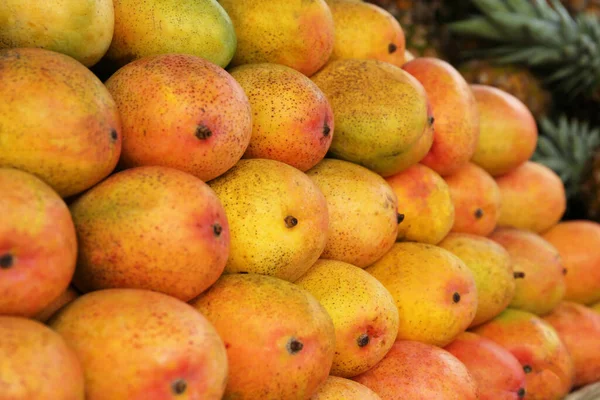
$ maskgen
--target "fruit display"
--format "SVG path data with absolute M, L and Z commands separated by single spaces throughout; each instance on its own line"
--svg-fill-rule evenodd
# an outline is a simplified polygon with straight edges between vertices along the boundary
M 598 87 L 599 9 L 595 1 L 476 1 L 454 6 L 443 0 L 177 0 L 107 0 L 50 2 L 5 0 L 0 9 L 0 400 L 180 400 L 600 400 L 600 131 L 591 120 L 556 112 L 555 90 L 592 103 Z M 467 62 L 451 52 L 459 46 L 483 56 Z M 580 201 L 587 217 L 571 218 L 574 201 Z M 508 42 L 504 48 L 482 47 L 481 39 Z M 470 33 L 477 37 L 452 43 L 452 38 Z M 541 79 L 537 72 L 542 63 L 551 80 Z M 487 58 L 499 55 L 506 65 Z

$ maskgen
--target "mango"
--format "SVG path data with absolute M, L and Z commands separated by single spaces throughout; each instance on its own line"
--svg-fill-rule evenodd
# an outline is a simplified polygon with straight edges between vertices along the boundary
M 498 228 L 489 238 L 498 243 L 506 249 L 510 255 L 516 282 L 515 292 L 509 307 L 527 311 L 539 315 L 549 314 L 562 301 L 566 289 L 564 275 L 569 273 L 564 267 L 557 249 L 537 234 L 532 232 L 513 228 Z
M 449 345 L 444 348 L 464 364 L 475 381 L 479 390 L 479 400 L 516 400 L 524 398 L 526 393 L 525 383 L 526 383 L 525 373 L 519 361 L 507 350 L 491 340 L 471 332 L 465 332 L 460 335 Z
M 592 304 L 600 301 L 600 255 L 600 224 L 586 220 L 562 221 L 541 236 L 558 250 L 567 272 L 564 278 L 566 286 L 565 300 L 586 304 Z
M 309 400 L 381 400 L 381 398 L 374 392 L 365 386 L 349 379 L 333 376 L 329 376 L 326 381 L 322 384 L 314 395 Z
M 329 152 L 329 157 L 349 161 L 363 166 L 385 177 L 398 173 L 418 162 L 427 154 L 433 133 L 431 128 L 433 121 L 428 98 L 424 88 L 415 78 L 400 68 L 388 63 L 376 60 L 343 59 L 330 62 L 311 78 L 325 94 L 332 105 L 336 126 L 336 131 Z
M 221 201 L 226 212 L 230 228 L 231 246 L 224 273 L 255 273 L 269 275 L 293 282 L 306 272 L 317 260 L 325 248 L 328 236 L 329 218 L 326 198 L 317 185 L 303 173 L 296 168 L 275 160 L 263 159 L 245 159 L 239 161 L 232 169 L 209 184 Z
M 475 96 L 480 117 L 480 136 L 475 152 L 471 161 L 483 168 L 494 177 L 502 175 L 516 168 L 531 158 L 537 145 L 538 132 L 535 119 L 526 105 L 513 95 L 502 90 L 488 85 L 473 84 L 469 85 Z
M 13 167 L 34 174 L 47 183 L 63 198 L 83 192 L 98 183 L 111 173 L 117 164 L 121 150 L 121 127 L 119 113 L 112 97 L 100 80 L 88 69 L 71 57 L 48 50 L 33 48 L 0 50 L 0 69 L 2 73 L 2 84 L 0 88 L 0 167 Z
M 396 243 L 388 253 L 366 270 L 384 285 L 393 296 L 399 312 L 400 322 L 397 340 L 412 340 L 442 347 L 448 344 L 469 327 L 477 311 L 477 293 L 473 274 L 465 264 L 456 256 L 443 248 L 432 245 L 412 242 Z
M 485 237 L 469 234 L 451 233 L 438 245 L 460 258 L 470 270 L 474 277 L 478 300 L 477 311 L 470 327 L 479 325 L 495 317 L 508 307 L 514 296 L 516 288 L 511 256 L 501 245 Z
M 122 119 L 123 133 L 123 146 L 120 163 L 122 168 L 128 168 L 147 165 L 171 167 L 190 173 L 204 181 L 213 179 L 229 170 L 241 158 L 249 144 L 252 132 L 252 117 L 250 104 L 242 87 L 221 67 L 199 57 L 182 54 L 167 54 L 147 57 L 133 62 L 121 68 L 107 80 L 106 86 L 116 103 Z
M 205 317 L 189 305 L 168 295 L 148 290 L 134 289 L 105 289 L 83 295 L 59 311 L 49 322 L 50 327 L 60 334 L 75 352 L 84 367 L 86 400 L 125 400 L 137 398 L 164 399 L 185 397 L 215 400 L 222 398 L 227 378 L 228 366 L 224 344 L 214 328 Z
M 0 382 L 0 392 L 3 399 L 12 400 L 50 399 L 55 400 L 82 400 L 86 399 L 84 388 L 84 372 L 76 354 L 60 335 L 41 323 L 22 317 L 0 316 L 0 368 L 2 378 Z
M 332 14 L 335 28 L 334 43 L 333 50 L 329 61 L 341 59 L 374 59 L 390 63 L 400 67 L 404 64 L 405 38 L 403 30 L 398 21 L 385 9 L 370 3 L 352 0 L 326 0 Z
M 252 111 L 252 133 L 250 143 L 244 154 L 244 158 L 264 158 L 278 160 L 303 171 L 310 169 L 324 158 L 330 146 L 334 133 L 334 122 L 332 108 L 324 94 L 310 79 L 294 69 L 283 65 L 264 63 L 260 64 L 248 64 L 233 68 L 229 72 L 241 86 L 248 97 Z
M 398 333 L 399 318 L 394 299 L 387 289 L 371 275 L 360 268 L 343 262 L 331 260 L 319 260 L 295 284 L 311 293 L 327 311 L 334 323 L 336 338 L 335 354 L 330 375 L 348 378 L 363 373 L 381 361 L 393 344 Z
M 438 400 L 473 400 L 478 399 L 478 390 L 475 381 L 465 366 L 458 359 L 448 352 L 438 347 L 423 343 L 405 340 L 398 340 L 382 361 L 373 368 L 364 373 L 352 379 L 366 386 L 378 394 L 382 399 L 389 400 L 417 399 Z
M 75 200 L 70 206 L 78 237 L 78 262 L 73 281 L 76 287 L 83 292 L 112 288 L 135 288 L 152 290 L 170 295 L 185 301 L 192 299 L 215 282 L 223 271 L 229 252 L 229 227 L 223 206 L 215 194 L 204 182 L 185 172 L 165 167 L 139 167 L 116 173 Z
M 449 188 L 455 211 L 454 225 L 450 228 L 452 232 L 464 233 L 487 236 L 496 228 L 500 216 L 502 199 L 498 185 L 491 175 L 478 166 L 470 162 L 444 178 Z
M 433 115 L 435 119 L 433 144 L 430 150 L 421 162 L 443 176 L 451 174 L 468 163 L 474 153 L 478 143 L 480 132 L 479 114 L 475 97 L 468 84 L 459 72 L 449 63 L 440 59 L 428 57 L 420 57 L 403 65 L 402 68 L 413 76 L 423 85 L 431 105 Z
M 2 219 L 0 226 L 0 315 L 31 317 L 40 312 L 46 307 L 67 288 L 74 274 L 77 254 L 77 241 L 75 228 L 68 207 L 59 195 L 40 179 L 26 172 L 10 168 L 0 168 L 0 212 Z
M 237 38 L 237 48 L 230 66 L 257 63 L 270 63 L 281 64 L 297 70 L 307 76 L 311 76 L 323 66 L 329 58 L 333 49 L 334 41 L 334 24 L 330 9 L 324 0 L 297 1 L 279 0 L 220 0 L 219 2 L 231 18 Z
M 68 55 L 88 67 L 97 63 L 107 51 L 112 40 L 114 28 L 114 12 L 112 0 L 96 0 L 92 1 L 66 0 L 59 3 L 53 2 L 24 2 L 20 0 L 4 0 L 0 6 L 0 24 L 3 28 L 0 32 L 0 48 L 41 48 Z
M 380 258 L 392 247 L 396 240 L 399 220 L 396 195 L 382 177 L 363 167 L 346 161 L 326 158 L 306 173 L 325 196 L 329 221 L 326 244 L 320 258 L 343 261 L 361 268 L 368 266 Z
M 36 320 L 44 323 L 46 322 L 63 307 L 74 300 L 80 296 L 80 293 L 76 289 L 70 286 L 32 318 Z
M 569 352 L 573 360 L 575 370 L 574 387 L 578 387 L 600 381 L 600 315 L 592 310 L 580 304 L 567 301 L 563 301 L 551 313 L 543 318 L 547 322 L 556 330 L 559 336 Z
M 543 233 L 558 223 L 565 213 L 567 200 L 564 186 L 562 180 L 554 171 L 542 164 L 528 161 L 506 174 L 495 179 L 500 191 L 501 199 L 500 215 L 498 221 L 498 226 L 524 229 L 539 233 Z
M 522 365 L 526 380 L 526 393 L 523 398 L 527 400 L 562 400 L 572 387 L 574 376 L 574 366 L 570 354 L 553 327 L 542 319 L 531 313 L 508 308 L 494 319 L 472 331 L 495 342 L 513 354 Z
M 325 309 L 309 292 L 289 282 L 270 276 L 249 273 L 223 275 L 209 290 L 190 303 L 212 323 L 225 343 L 229 365 L 228 383 L 223 400 L 263 399 L 268 400 L 283 399 L 306 399 L 311 397 L 328 377 L 335 351 L 335 333 L 333 321 Z
M 113 40 L 105 56 L 117 65 L 122 66 L 140 58 L 164 54 L 184 54 L 198 56 L 224 68 L 229 64 L 236 50 L 237 40 L 231 19 L 217 0 L 146 0 L 142 2 L 135 0 L 113 0 L 115 20 Z
M 415 164 L 404 171 L 386 178 L 386 182 L 391 186 L 398 199 L 399 211 L 403 218 L 398 227 L 397 241 L 413 241 L 432 244 L 437 244 L 448 234 L 454 223 L 455 210 L 448 186 L 442 177 L 430 168 L 420 164 Z

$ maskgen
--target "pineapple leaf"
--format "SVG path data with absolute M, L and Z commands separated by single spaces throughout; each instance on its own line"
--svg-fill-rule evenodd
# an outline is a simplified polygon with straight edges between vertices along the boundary
M 502 40 L 504 34 L 491 24 L 490 24 L 488 20 L 483 17 L 471 18 L 473 19 L 453 23 L 449 26 L 452 31 L 459 34 L 463 33 L 476 36 L 487 39 L 496 40 Z
M 520 0 L 506 0 L 507 6 L 511 11 L 524 15 L 531 17 L 536 17 L 536 10 L 532 4 L 528 2 L 524 2 Z
M 540 155 L 547 156 L 553 158 L 561 158 L 561 153 L 557 150 L 555 146 L 550 139 L 544 136 L 539 136 L 537 145 Z
M 532 5 L 535 7 L 539 17 L 545 19 L 558 21 L 557 15 L 554 11 L 549 5 L 546 0 L 532 0 Z
M 492 0 L 472 0 L 472 2 L 482 13 L 487 14 L 491 12 L 502 11 L 510 11 L 508 7 L 502 1 Z
M 570 138 L 571 131 L 569 129 L 568 122 L 566 118 L 559 118 L 559 124 L 557 132 L 559 134 L 556 136 L 557 146 L 560 148 L 569 150 L 573 141 L 571 136 Z

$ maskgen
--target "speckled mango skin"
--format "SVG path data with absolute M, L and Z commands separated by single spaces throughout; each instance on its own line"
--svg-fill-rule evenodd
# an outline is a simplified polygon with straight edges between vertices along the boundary
M 0 32 L 0 48 L 42 48 L 65 54 L 75 59 L 88 67 L 96 64 L 107 51 L 112 40 L 114 28 L 114 9 L 112 0 L 63 0 L 58 3 L 54 2 L 27 2 L 19 0 L 3 0 L 0 6 L 0 24 L 3 28 Z
M 221 5 L 231 17 L 237 38 L 237 49 L 231 62 L 230 67 L 238 66 L 243 64 L 264 63 L 273 63 L 288 66 L 310 77 L 326 63 L 330 56 L 334 45 L 334 24 L 330 9 L 324 0 L 304 0 L 300 1 L 278 0 L 218 0 Z
M 525 229 L 539 233 L 543 233 L 558 223 L 566 211 L 566 195 L 564 185 L 559 176 L 549 168 L 537 162 L 528 161 L 505 175 L 496 178 L 496 182 L 499 188 L 501 196 L 501 205 L 498 226 Z
M 502 312 L 510 303 L 515 293 L 516 285 L 513 273 L 512 260 L 510 254 L 498 243 L 488 238 L 477 235 L 458 233 L 451 233 L 438 245 L 451 252 L 462 260 L 471 271 L 474 277 L 478 301 L 477 311 L 470 327 L 479 325 L 493 318 Z
M 478 400 L 520 400 L 519 391 L 526 390 L 525 383 L 526 383 L 525 374 L 519 361 L 507 350 L 491 340 L 471 332 L 465 332 L 460 335 L 449 345 L 443 348 L 459 359 L 467 368 L 477 385 L 479 394 Z
M 211 180 L 224 173 L 241 158 L 249 144 L 252 132 L 252 116 L 249 101 L 241 86 L 222 68 L 199 57 L 181 54 L 167 54 L 148 57 L 135 61 L 123 67 L 107 80 L 106 86 L 115 100 L 122 118 L 123 134 L 123 147 L 120 163 L 124 168 L 147 165 L 159 165 L 178 169 L 192 174 L 204 181 Z
M 388 63 L 374 60 L 343 59 L 331 62 L 311 78 L 327 96 L 333 108 L 336 130 L 330 149 L 330 157 L 349 161 L 364 166 L 385 177 L 396 174 L 409 167 L 408 159 L 415 163 L 420 161 L 412 152 L 422 152 L 424 147 L 420 141 L 423 135 L 431 135 L 429 102 L 423 86 L 411 75 L 400 68 Z
M 230 69 L 230 73 L 242 87 L 248 97 L 252 110 L 252 135 L 249 146 L 244 154 L 244 158 L 261 158 L 274 159 L 290 165 L 302 171 L 308 170 L 324 158 L 330 146 L 334 133 L 333 111 L 323 92 L 306 76 L 288 66 L 266 63 L 260 64 L 249 64 Z
M 79 292 L 71 286 L 70 286 L 43 309 L 34 316 L 33 319 L 44 323 L 48 321 L 55 313 L 67 304 L 71 302 L 80 296 Z
M 374 392 L 365 386 L 351 380 L 334 376 L 329 376 L 325 382 L 320 386 L 318 390 L 309 400 L 381 400 L 381 398 Z
M 427 166 L 416 164 L 404 171 L 386 178 L 386 182 L 391 186 L 398 199 L 399 211 L 404 217 L 403 221 L 398 225 L 397 241 L 412 241 L 433 244 L 438 244 L 449 232 L 453 225 L 455 212 L 448 186 L 441 176 Z
M 382 177 L 363 167 L 346 161 L 326 158 L 306 173 L 322 192 L 326 199 L 329 218 L 329 226 L 326 246 L 320 258 L 343 261 L 361 268 L 368 266 L 383 256 L 392 246 L 396 240 L 398 225 L 397 207 L 398 207 L 396 195 Z
M 74 274 L 77 252 L 77 243 L 74 225 L 67 206 L 61 197 L 40 179 L 28 173 L 10 168 L 0 168 L 0 211 L 2 222 L 0 226 L 0 257 L 3 261 L 0 270 L 0 315 L 8 315 L 30 317 L 41 311 L 67 288 Z M 6 257 L 12 257 L 9 263 Z
M 556 331 L 551 325 L 535 315 L 525 311 L 515 310 L 509 308 L 492 320 L 477 328 L 473 332 L 494 341 L 513 354 L 524 368 L 526 380 L 526 391 L 525 400 L 561 400 L 570 390 L 574 377 L 574 368 L 572 359 Z
M 476 313 L 478 301 L 474 278 L 472 273 L 460 259 L 449 251 L 433 245 L 411 242 L 396 243 L 384 257 L 365 270 L 382 283 L 392 295 L 399 311 L 400 323 L 397 340 L 414 340 L 442 347 L 450 343 L 457 336 L 468 328 Z M 454 302 L 455 294 L 459 295 L 458 302 Z
M 76 353 L 84 368 L 86 400 L 171 399 L 195 399 L 218 400 L 222 398 L 226 383 L 228 368 L 226 351 L 223 342 L 212 325 L 190 305 L 164 294 L 141 289 L 107 289 L 85 294 L 63 308 L 49 322 L 50 327 L 60 334 Z M 175 394 L 173 384 L 179 380 L 184 380 L 186 384 L 185 392 L 180 395 Z
M 386 10 L 373 4 L 360 2 L 353 0 L 326 0 L 333 17 L 335 29 L 334 47 L 329 61 L 340 59 L 374 59 L 390 63 L 399 67 L 404 64 L 405 38 L 402 28 L 396 19 Z
M 335 351 L 335 332 L 332 320 L 323 306 L 307 291 L 294 284 L 271 276 L 255 274 L 231 274 L 222 276 L 209 290 L 190 303 L 206 317 L 224 340 L 229 362 L 229 378 L 223 400 L 254 400 L 305 399 L 310 398 L 327 378 Z M 290 343 L 294 340 L 302 344 L 302 348 L 294 353 L 290 348 Z
M 237 40 L 231 19 L 217 0 L 114 0 L 114 35 L 106 57 L 122 66 L 134 60 L 149 56 L 173 53 L 195 55 L 224 68 L 229 64 L 236 50 Z
M 575 302 L 564 301 L 555 308 L 552 313 L 542 318 L 547 322 L 551 324 L 556 331 L 568 350 L 573 360 L 575 371 L 574 387 L 578 387 L 600 381 L 600 315 L 589 308 Z
M 436 400 L 478 400 L 476 383 L 464 365 L 458 359 L 448 352 L 438 347 L 416 341 L 398 340 L 394 345 L 383 360 L 372 369 L 352 379 L 368 387 L 379 395 L 381 399 L 390 400 L 419 399 Z
M 508 252 L 512 260 L 513 269 L 515 273 L 523 272 L 525 276 L 515 280 L 516 284 L 515 293 L 509 307 L 530 312 L 539 315 L 545 315 L 552 311 L 563 299 L 566 288 L 564 275 L 568 273 L 563 264 L 558 251 L 547 241 L 537 234 L 532 232 L 513 228 L 499 228 L 488 237 L 503 246 Z
M 535 120 L 528 108 L 518 99 L 512 95 L 497 88 L 485 85 L 471 84 L 470 87 L 476 99 L 480 122 L 480 134 L 476 149 L 471 161 L 483 168 L 494 177 L 502 175 L 512 170 L 530 159 L 534 152 L 537 144 L 538 132 Z
M 500 216 L 502 199 L 498 185 L 492 176 L 483 169 L 475 164 L 470 162 L 444 178 L 449 188 L 455 211 L 455 220 L 451 232 L 466 233 L 484 236 L 491 234 L 496 227 Z
M 215 194 L 205 183 L 191 175 L 178 170 L 162 167 L 139 167 L 119 172 L 113 175 L 74 201 L 70 207 L 77 232 L 79 246 L 77 266 L 73 280 L 75 286 L 83 292 L 111 288 L 132 288 L 147 289 L 168 294 L 184 301 L 192 299 L 215 282 L 223 271 L 229 252 L 229 227 L 223 206 Z
M 51 329 L 37 321 L 21 317 L 14 317 L 2 315 L 0 319 L 0 371 L 2 371 L 2 380 L 0 380 L 0 391 L 3 399 L 12 400 L 47 399 L 60 400 L 84 400 L 84 372 L 76 354 L 62 337 Z
M 116 166 L 121 150 L 121 127 L 119 114 L 113 99 L 102 83 L 91 71 L 75 60 L 65 55 L 42 49 L 29 48 L 0 50 L 0 136 L 0 167 L 14 167 L 34 174 L 41 178 L 63 197 L 77 194 L 91 187 L 109 175 Z
M 376 365 L 385 355 L 394 343 L 398 332 L 399 318 L 394 299 L 387 289 L 371 275 L 362 269 L 340 261 L 330 260 L 318 260 L 312 268 L 295 283 L 312 294 L 327 311 L 334 323 L 336 335 L 336 349 L 330 375 L 348 378 L 364 372 Z M 367 335 L 368 340 L 367 344 L 358 345 L 362 335 Z
M 567 300 L 589 305 L 600 301 L 600 255 L 600 225 L 595 222 L 583 220 L 560 222 L 541 236 L 555 247 L 560 254 L 563 263 L 568 272 L 564 277 L 566 285 L 564 300 Z
M 475 98 L 468 84 L 462 76 L 452 65 L 447 62 L 436 58 L 421 57 L 403 65 L 402 68 L 416 78 L 424 87 L 431 105 L 433 115 L 435 119 L 433 144 L 429 152 L 423 159 L 421 163 L 431 168 L 443 176 L 450 174 L 466 164 L 473 156 L 479 139 L 480 129 L 479 114 Z

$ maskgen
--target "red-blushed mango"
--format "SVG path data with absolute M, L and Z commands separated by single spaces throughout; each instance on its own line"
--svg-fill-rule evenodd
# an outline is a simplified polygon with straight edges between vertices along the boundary
M 228 222 L 221 202 L 207 184 L 192 175 L 175 169 L 163 167 L 138 167 L 116 173 L 75 200 L 70 206 L 78 237 L 78 262 L 73 281 L 75 286 L 83 292 L 111 288 L 135 288 L 152 290 L 170 295 L 185 301 L 192 299 L 215 282 L 223 271 L 228 256 L 230 243 Z
M 433 120 L 427 95 L 419 81 L 400 68 L 386 62 L 375 60 L 341 59 L 329 63 L 311 78 L 326 95 L 333 109 L 336 130 L 329 152 L 329 157 L 349 161 L 363 166 L 385 177 L 402 171 L 421 160 L 429 150 L 433 132 L 431 128 Z
M 545 315 L 552 311 L 563 299 L 566 289 L 564 277 L 568 272 L 564 267 L 558 252 L 550 243 L 534 232 L 512 228 L 498 228 L 489 238 L 496 242 L 506 249 L 510 255 L 516 283 L 515 293 L 510 303 L 509 307 L 527 311 L 539 315 Z
M 534 152 L 537 144 L 538 132 L 535 120 L 527 106 L 514 96 L 500 89 L 486 85 L 472 84 L 470 86 L 476 99 L 480 117 L 480 135 L 476 150 L 471 161 L 484 169 L 493 176 L 497 176 L 507 173 L 530 159 Z
M 488 238 L 471 234 L 451 233 L 438 245 L 460 258 L 471 271 L 474 277 L 478 302 L 476 315 L 471 323 L 470 327 L 479 325 L 493 318 L 502 312 L 509 304 L 513 298 L 516 289 L 511 257 L 507 251 L 499 244 Z
M 0 315 L 9 315 L 31 317 L 40 312 L 46 307 L 67 288 L 74 274 L 77 254 L 77 239 L 72 217 L 66 204 L 59 195 L 40 179 L 26 172 L 10 168 L 0 168 L 0 213 L 2 220 L 0 224 Z
M 123 133 L 123 147 L 120 163 L 123 168 L 142 166 L 162 166 L 174 168 L 190 173 L 206 182 L 228 171 L 242 157 L 248 146 L 252 132 L 252 121 L 251 106 L 243 89 L 224 69 L 200 57 L 182 54 L 166 54 L 143 58 L 128 64 L 120 69 L 106 81 L 106 85 L 117 105 L 122 119 Z
M 595 311 L 600 313 L 600 301 L 599 303 L 593 304 L 591 307 L 591 309 Z
M 444 348 L 464 364 L 475 381 L 479 390 L 479 400 L 518 400 L 523 398 L 526 393 L 525 384 L 526 378 L 522 367 L 518 360 L 507 350 L 491 340 L 470 332 L 465 332 L 460 335 L 449 345 Z
M 374 4 L 352 0 L 326 0 L 332 14 L 335 28 L 334 47 L 329 61 L 340 59 L 374 59 L 390 63 L 400 67 L 404 64 L 405 38 L 402 28 L 396 19 L 386 10 Z
M 280 64 L 293 68 L 306 75 L 310 76 L 320 69 L 328 60 L 334 47 L 334 24 L 330 9 L 324 0 L 299 1 L 277 0 L 219 0 L 219 4 L 223 7 L 232 19 L 237 38 L 237 47 L 230 66 L 264 62 Z
M 391 294 L 378 280 L 360 268 L 340 261 L 330 260 L 318 260 L 316 264 L 295 283 L 312 294 L 326 310 L 333 320 L 336 336 L 336 348 L 330 375 L 348 378 L 364 372 L 376 365 L 390 349 L 397 337 L 399 321 L 398 310 Z
M 475 381 L 465 366 L 454 356 L 445 350 L 438 347 L 418 342 L 399 340 L 394 345 L 382 361 L 369 371 L 352 379 L 368 387 L 376 393 L 384 400 L 422 399 L 433 400 L 473 400 L 478 399 L 478 389 Z
M 0 386 L 1 398 L 7 400 L 43 400 L 47 399 L 58 400 L 82 400 L 86 399 L 84 388 L 84 372 L 82 366 L 75 353 L 63 338 L 51 329 L 37 321 L 21 317 L 0 316 L 0 369 L 1 373 Z
M 568 301 L 564 301 L 555 308 L 552 313 L 544 317 L 544 320 L 552 325 L 565 345 L 571 356 L 574 363 L 575 373 L 574 386 L 577 387 L 600 381 L 600 314 L 580 304 Z
M 569 392 L 572 386 L 574 377 L 574 366 L 570 354 L 554 328 L 542 319 L 529 312 L 511 309 L 507 309 L 494 319 L 473 330 L 473 332 L 491 340 L 503 347 L 514 355 L 522 366 L 526 377 L 526 393 L 524 400 L 561 400 Z
M 121 122 L 115 103 L 107 89 L 93 73 L 71 57 L 51 51 L 37 48 L 0 49 L 0 69 L 2 73 L 2 83 L 0 87 L 0 134 L 2 141 L 0 148 L 0 167 L 12 167 L 29 172 L 39 177 L 48 184 L 63 198 L 83 192 L 98 183 L 111 173 L 117 164 L 121 150 Z
M 487 236 L 496 228 L 500 216 L 501 204 L 501 194 L 498 185 L 492 176 L 480 167 L 472 163 L 468 163 L 444 178 L 449 188 L 455 211 L 455 217 L 452 232 L 465 233 Z
M 318 390 L 309 400 L 382 400 L 377 394 L 367 387 L 352 380 L 334 376 L 329 376 L 325 382 L 320 386 Z
M 498 226 L 524 229 L 539 233 L 543 233 L 558 223 L 566 212 L 566 195 L 564 186 L 559 176 L 549 168 L 539 163 L 528 161 L 502 176 L 495 178 L 500 191 L 501 199 L 500 215 L 498 221 Z
M 411 242 L 395 243 L 389 252 L 366 270 L 382 283 L 393 296 L 399 311 L 400 322 L 397 340 L 413 340 L 442 347 L 450 343 L 457 336 L 468 328 L 476 314 L 478 302 L 474 276 L 467 266 L 456 256 L 449 251 L 433 245 Z
M 311 397 L 328 377 L 335 351 L 335 332 L 332 320 L 323 306 L 307 291 L 294 284 L 271 276 L 255 274 L 231 274 L 222 276 L 210 289 L 190 303 L 212 323 L 225 343 L 229 362 L 229 371 L 227 387 L 223 400 L 282 399 L 306 399 Z
M 329 220 L 329 228 L 327 234 L 327 242 L 321 258 L 343 261 L 361 268 L 368 266 L 383 256 L 395 244 L 399 220 L 397 209 L 397 199 L 392 189 L 381 176 L 361 166 L 345 161 L 326 158 L 306 173 L 326 197 Z
M 79 297 L 80 293 L 71 286 L 70 286 L 42 310 L 36 314 L 33 319 L 46 323 L 51 317 L 63 307 L 74 300 Z
M 403 216 L 398 228 L 397 240 L 402 241 L 412 241 L 433 244 L 438 244 L 449 232 L 453 225 L 455 212 L 454 207 L 448 186 L 442 177 L 430 168 L 420 164 L 416 164 L 404 171 L 386 178 L 387 183 L 391 186 L 398 199 L 399 213 Z
M 600 301 L 600 225 L 595 222 L 584 220 L 577 220 L 573 221 L 562 221 L 541 236 L 558 250 L 567 272 L 564 278 L 566 283 L 566 292 L 563 299 L 589 305 Z
M 315 183 L 299 170 L 282 162 L 266 159 L 245 159 L 239 161 L 230 171 L 209 183 L 223 204 L 229 222 L 231 239 L 231 248 L 224 273 L 254 273 L 270 275 L 282 279 L 293 282 L 306 272 L 317 260 L 325 248 L 328 236 L 329 218 L 326 198 Z
M 84 367 L 86 400 L 121 400 L 141 398 L 150 399 L 173 399 L 182 397 L 212 400 L 222 399 L 227 378 L 228 368 L 226 351 L 223 342 L 212 325 L 190 305 L 168 295 L 147 290 L 133 289 L 105 289 L 82 295 L 62 309 L 47 323 L 60 334 L 75 352 Z
M 436 58 L 426 57 L 420 57 L 403 65 L 402 68 L 416 78 L 424 87 L 431 105 L 433 115 L 435 119 L 433 144 L 429 152 L 423 159 L 421 163 L 431 168 L 443 176 L 449 175 L 467 163 L 473 157 L 479 138 L 479 114 L 475 98 L 468 84 L 459 72 L 451 65 L 445 61 Z
M 252 133 L 250 143 L 244 154 L 244 158 L 261 158 L 274 159 L 290 165 L 302 171 L 308 170 L 324 158 L 330 146 L 334 133 L 334 124 L 333 113 L 329 102 L 321 90 L 308 77 L 289 67 L 277 64 L 264 63 L 260 64 L 249 64 L 233 68 L 229 72 L 241 86 L 248 97 L 252 111 Z

